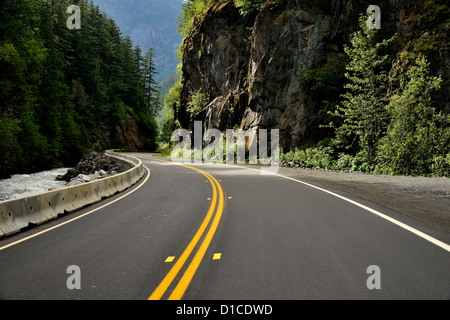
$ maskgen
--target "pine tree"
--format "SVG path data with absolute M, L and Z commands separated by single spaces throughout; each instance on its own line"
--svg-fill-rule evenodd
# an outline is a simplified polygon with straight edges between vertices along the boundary
M 160 111 L 161 107 L 160 101 L 160 97 L 158 97 L 159 87 L 155 77 L 157 73 L 156 68 L 154 62 L 154 48 L 149 48 L 144 57 L 143 66 L 144 93 L 144 105 L 147 110 L 151 111 L 154 117 Z
M 39 26 L 38 1 L 34 0 L 17 1 L 6 0 L 1 2 L 0 8 L 0 63 L 0 116 L 3 120 L 0 124 L 0 129 L 3 140 L 2 145 L 2 153 L 4 149 L 8 158 L 1 159 L 0 168 L 0 175 L 7 175 L 9 170 L 23 171 L 29 171 L 42 166 L 46 162 L 48 154 L 48 147 L 47 142 L 40 132 L 39 126 L 36 122 L 36 109 L 38 101 L 39 87 L 41 79 L 40 70 L 48 54 L 41 39 L 35 36 Z
M 62 162 L 70 166 L 92 148 L 100 149 L 126 146 L 124 137 L 120 135 L 124 122 L 131 117 L 138 123 L 140 132 L 145 135 L 146 145 L 149 149 L 154 145 L 156 133 L 153 113 L 158 107 L 153 103 L 156 96 L 155 91 L 153 53 L 148 56 L 146 70 L 140 48 L 134 48 L 130 39 L 122 36 L 116 24 L 88 0 L 2 0 L 0 4 L 0 145 L 2 152 L 0 159 L 0 177 L 13 172 L 42 170 Z M 82 25 L 80 30 L 67 28 L 66 22 L 69 16 L 66 10 L 73 3 L 81 8 Z
M 134 86 L 136 91 L 135 96 L 136 101 L 134 105 L 136 109 L 141 110 L 145 103 L 144 98 L 144 91 L 143 70 L 144 66 L 143 65 L 143 61 L 142 50 L 139 46 L 135 46 L 133 51 L 134 61 L 134 73 L 133 78 Z
M 367 17 L 362 16 L 360 20 L 361 30 L 354 33 L 351 38 L 351 46 L 346 46 L 345 51 L 350 59 L 345 76 L 349 81 L 345 86 L 347 92 L 341 97 L 345 98 L 335 112 L 335 116 L 342 119 L 342 125 L 336 131 L 338 144 L 354 147 L 355 141 L 365 156 L 369 171 L 374 168 L 376 153 L 379 141 L 385 133 L 388 123 L 388 115 L 386 110 L 389 63 L 389 55 L 384 53 L 394 38 L 377 42 L 377 30 L 370 30 L 366 24 Z

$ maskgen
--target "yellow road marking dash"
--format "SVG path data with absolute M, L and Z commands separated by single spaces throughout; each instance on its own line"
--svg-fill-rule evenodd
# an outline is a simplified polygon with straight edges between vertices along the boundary
M 164 261 L 167 263 L 173 262 L 173 261 L 175 258 L 175 256 L 170 256 Z
M 213 256 L 213 260 L 220 260 L 221 258 L 221 253 L 215 253 Z

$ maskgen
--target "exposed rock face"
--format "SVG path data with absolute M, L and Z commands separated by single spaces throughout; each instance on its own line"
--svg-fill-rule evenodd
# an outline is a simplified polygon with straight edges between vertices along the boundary
M 183 60 L 183 73 L 182 102 L 183 106 L 176 115 L 184 129 L 190 127 L 190 115 L 185 111 L 192 92 L 201 89 L 208 95 L 211 102 L 207 109 L 197 115 L 196 119 L 204 119 L 206 125 L 210 128 L 226 128 L 233 123 L 237 123 L 241 118 L 248 99 L 245 89 L 246 85 L 247 69 L 250 56 L 250 42 L 252 19 L 245 19 L 241 17 L 237 9 L 230 3 L 226 2 L 226 4 L 218 5 L 210 9 L 205 17 L 184 41 Z
M 324 107 L 322 100 L 330 98 L 321 93 L 309 91 L 302 82 L 302 71 L 321 66 L 341 68 L 346 64 L 345 44 L 349 44 L 349 36 L 359 28 L 359 15 L 366 12 L 367 8 L 374 1 L 337 0 L 326 1 L 305 0 L 301 1 L 277 1 L 273 4 L 268 4 L 258 13 L 243 19 L 231 1 L 223 1 L 210 7 L 203 20 L 196 23 L 183 44 L 183 73 L 181 99 L 181 106 L 175 115 L 182 127 L 192 129 L 194 120 L 203 120 L 204 129 L 214 128 L 222 130 L 239 127 L 245 130 L 257 128 L 280 129 L 280 141 L 283 148 L 301 147 L 319 139 L 322 134 L 313 119 Z M 382 36 L 385 40 L 397 33 L 397 48 L 403 48 L 405 40 L 435 34 L 437 26 L 424 24 L 422 29 L 417 28 L 417 16 L 425 0 L 383 0 L 377 2 L 382 11 Z M 450 77 L 450 63 L 448 52 L 444 50 L 432 58 L 433 72 L 443 75 L 444 80 L 441 101 L 446 102 L 442 109 L 450 110 L 448 86 Z M 192 93 L 200 89 L 208 94 L 210 102 L 204 110 L 192 116 L 185 110 Z
M 263 10 L 257 17 L 254 25 L 249 73 L 249 101 L 241 124 L 245 130 L 256 126 L 266 128 L 277 128 L 281 130 L 284 144 L 300 145 L 307 134 L 308 126 L 308 121 L 315 111 L 315 106 L 302 89 L 300 81 L 300 70 L 309 68 L 320 57 L 325 54 L 326 46 L 323 38 L 332 31 L 332 17 L 321 10 L 305 6 L 304 10 L 299 6 L 287 6 L 282 10 Z M 342 53 L 330 50 L 329 55 L 330 59 Z

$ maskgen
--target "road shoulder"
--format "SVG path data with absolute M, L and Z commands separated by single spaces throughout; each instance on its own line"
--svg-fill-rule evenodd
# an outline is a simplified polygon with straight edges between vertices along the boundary
M 353 172 L 341 172 L 295 168 L 290 168 L 280 167 L 278 174 L 301 180 L 326 189 L 330 188 L 349 193 L 392 209 L 426 223 L 450 234 L 450 213 L 449 209 L 450 189 L 450 178 L 398 176 L 375 175 Z

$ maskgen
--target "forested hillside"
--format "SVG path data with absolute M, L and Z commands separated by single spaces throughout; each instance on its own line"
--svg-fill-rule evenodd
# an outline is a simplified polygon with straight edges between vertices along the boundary
M 182 0 L 93 0 L 94 4 L 99 6 L 102 11 L 115 20 L 121 31 L 132 39 L 134 44 L 138 45 L 145 51 L 150 47 L 154 49 L 155 53 L 155 66 L 158 72 L 157 77 L 158 81 L 161 81 L 175 72 L 178 61 L 176 55 L 180 43 L 182 39 L 176 28 L 176 24 L 177 18 L 181 11 Z
M 89 151 L 110 148 L 154 149 L 157 128 L 154 121 L 156 84 L 155 80 L 154 53 L 150 48 L 146 53 L 133 44 L 130 39 L 122 35 L 115 22 L 100 12 L 99 8 L 85 0 L 3 0 L 0 4 L 0 178 L 12 173 L 36 171 L 63 164 L 70 167 Z M 66 23 L 71 14 L 65 12 L 70 5 L 78 5 L 81 9 L 81 29 L 70 30 Z

